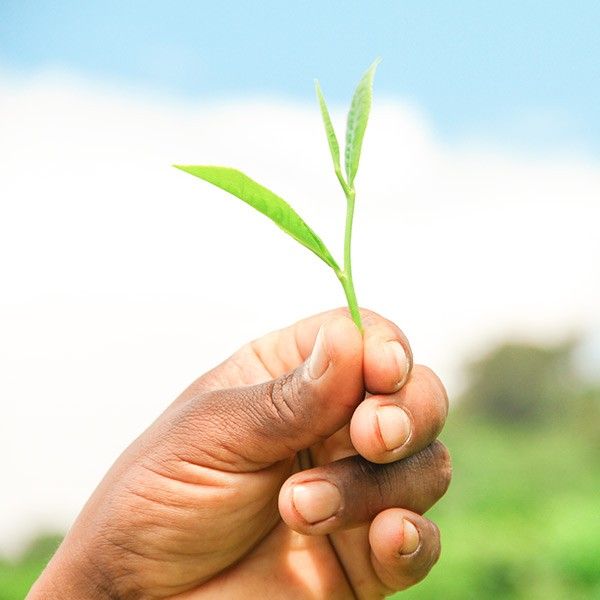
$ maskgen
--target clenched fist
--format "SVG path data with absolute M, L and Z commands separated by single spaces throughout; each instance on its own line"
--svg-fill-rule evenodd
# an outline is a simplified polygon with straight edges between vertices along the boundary
M 437 527 L 421 515 L 445 493 L 451 477 L 448 451 L 436 440 L 447 415 L 447 396 L 440 381 L 428 368 L 413 364 L 409 344 L 397 326 L 372 312 L 363 311 L 364 332 L 362 336 L 342 309 L 306 319 L 244 346 L 229 359 L 194 382 L 117 460 L 88 502 L 46 570 L 30 592 L 29 599 L 155 599 L 200 600 L 205 598 L 334 599 L 377 599 L 422 580 L 439 556 L 440 542 Z

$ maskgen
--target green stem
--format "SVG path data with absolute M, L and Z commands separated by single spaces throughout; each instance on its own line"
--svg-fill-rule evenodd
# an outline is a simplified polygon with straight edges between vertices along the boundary
M 355 198 L 355 192 L 353 188 L 343 187 L 346 194 L 347 204 L 344 245 L 344 266 L 342 271 L 336 273 L 341 283 L 345 293 L 352 318 L 355 323 L 361 332 L 363 331 L 362 323 L 352 277 L 351 245 Z
M 342 188 L 347 198 L 350 192 L 350 189 L 343 176 L 340 168 L 336 166 L 335 171 L 335 173 Z

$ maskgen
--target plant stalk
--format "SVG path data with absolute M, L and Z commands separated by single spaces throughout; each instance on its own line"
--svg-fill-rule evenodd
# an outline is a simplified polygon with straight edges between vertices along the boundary
M 347 204 L 345 230 L 344 245 L 344 264 L 343 271 L 336 273 L 341 283 L 345 293 L 351 316 L 361 333 L 363 332 L 362 322 L 353 282 L 352 272 L 351 251 L 351 245 L 355 198 L 355 189 L 344 186 L 344 191 L 346 194 Z

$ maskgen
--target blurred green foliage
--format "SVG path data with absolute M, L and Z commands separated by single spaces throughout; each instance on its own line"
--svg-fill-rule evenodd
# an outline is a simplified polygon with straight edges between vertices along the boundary
M 24 598 L 35 580 L 61 542 L 62 536 L 57 534 L 39 534 L 30 544 L 17 561 L 0 560 L 0 600 L 20 600 Z
M 598 493 L 600 489 L 600 389 L 578 378 L 571 360 L 574 344 L 570 342 L 551 348 L 506 343 L 468 369 L 470 383 L 462 400 L 452 412 L 442 438 L 453 454 L 454 480 L 444 500 L 427 514 L 441 527 L 443 548 L 441 560 L 425 581 L 395 597 L 404 600 L 586 600 L 600 597 L 600 520 L 598 510 Z M 0 600 L 21 600 L 59 543 L 58 536 L 41 536 L 17 562 L 0 562 Z
M 461 402 L 461 408 L 471 415 L 477 415 L 494 423 L 548 423 L 560 419 L 567 410 L 568 404 L 579 391 L 581 384 L 578 380 L 572 359 L 575 341 L 569 341 L 553 347 L 544 347 L 513 343 L 501 345 L 484 357 L 468 366 L 467 373 L 470 384 Z

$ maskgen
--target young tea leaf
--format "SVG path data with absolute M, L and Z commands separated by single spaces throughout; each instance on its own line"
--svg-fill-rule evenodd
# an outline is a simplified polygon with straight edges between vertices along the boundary
M 236 169 L 216 166 L 196 166 L 174 165 L 179 169 L 206 181 L 228 192 L 242 200 L 272 220 L 284 231 L 318 256 L 335 271 L 339 270 L 338 265 L 325 245 L 317 235 L 304 221 L 287 202 L 266 188 Z
M 361 149 L 370 111 L 372 98 L 372 88 L 375 71 L 381 59 L 377 59 L 366 72 L 356 88 L 348 115 L 347 122 L 345 156 L 345 165 L 348 185 L 352 188 L 354 179 L 356 175 L 360 157 Z
M 339 145 L 326 103 L 318 80 L 315 80 L 315 87 L 327 138 L 336 173 L 341 173 Z

